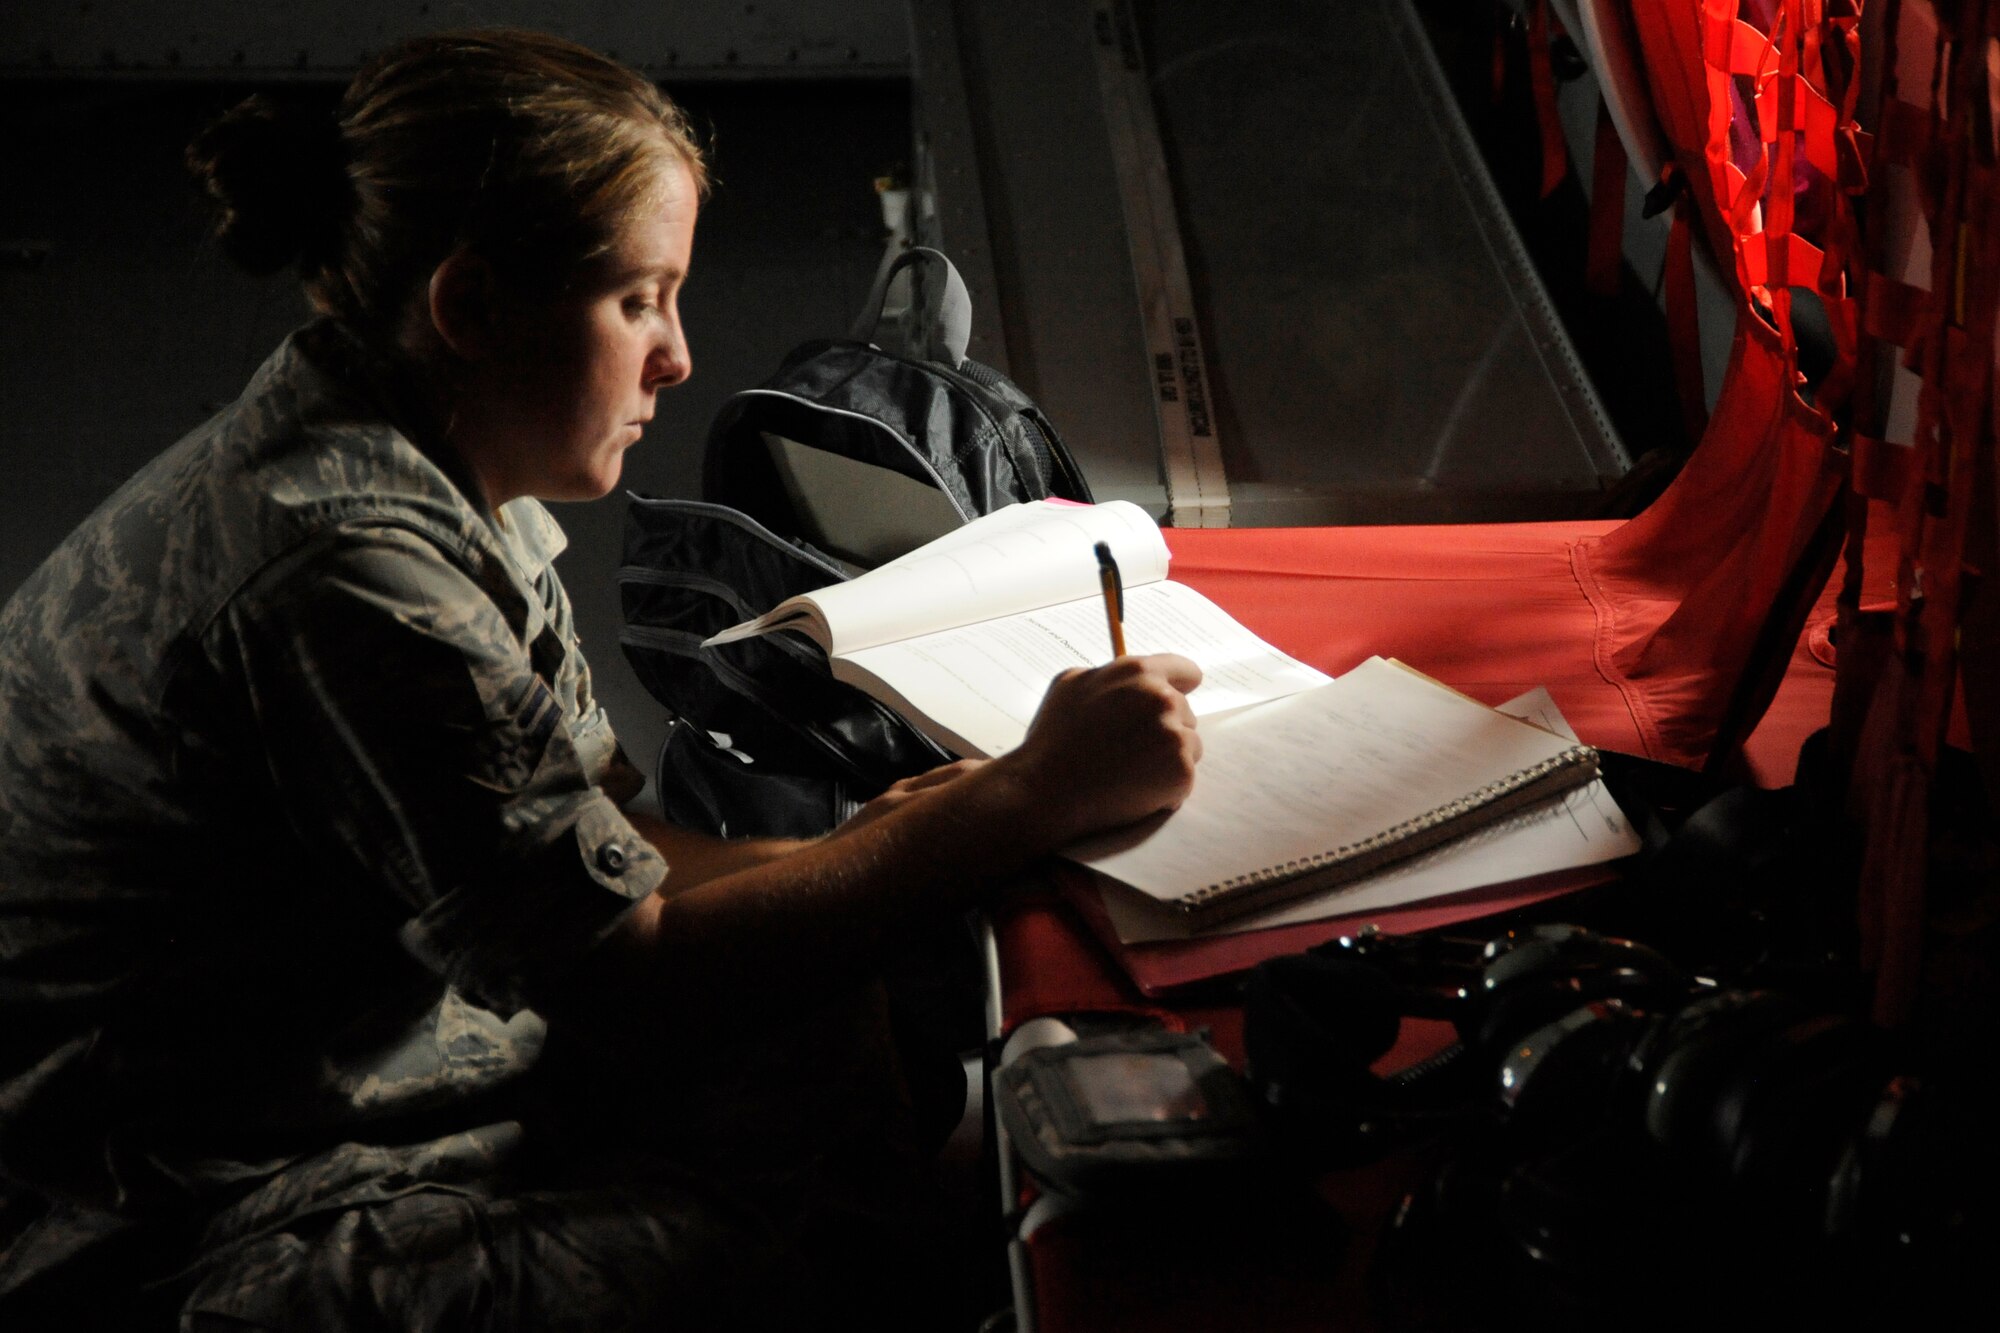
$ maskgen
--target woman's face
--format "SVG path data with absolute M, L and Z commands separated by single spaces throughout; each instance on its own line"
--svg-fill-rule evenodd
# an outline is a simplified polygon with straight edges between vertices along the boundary
M 626 228 L 608 256 L 592 265 L 573 291 L 551 299 L 511 304 L 504 313 L 494 356 L 478 372 L 461 401 L 454 437 L 494 508 L 522 495 L 551 500 L 594 499 L 609 493 L 619 481 L 624 451 L 639 441 L 660 389 L 682 382 L 691 372 L 691 361 L 676 302 L 689 265 L 697 207 L 697 194 L 685 165 L 676 164 L 658 201 Z

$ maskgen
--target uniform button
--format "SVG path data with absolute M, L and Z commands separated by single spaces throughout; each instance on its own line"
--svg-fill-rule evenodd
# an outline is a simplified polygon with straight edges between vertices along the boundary
M 624 848 L 615 842 L 603 844 L 599 849 L 596 858 L 598 867 L 606 874 L 614 876 L 622 874 L 628 863 L 628 857 Z

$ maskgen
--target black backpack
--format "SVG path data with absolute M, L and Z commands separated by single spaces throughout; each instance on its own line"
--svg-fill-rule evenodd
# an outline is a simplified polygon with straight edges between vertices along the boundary
M 1012 503 L 1054 496 L 1088 502 L 1089 489 L 1053 426 L 1025 394 L 998 372 L 965 358 L 971 307 L 962 280 L 942 253 L 919 247 L 884 264 L 852 336 L 803 344 L 788 355 L 770 381 L 729 398 L 711 427 L 704 459 L 702 502 L 632 496 L 619 581 L 625 624 L 620 643 L 641 681 L 672 715 L 655 776 L 665 815 L 675 823 L 724 836 L 810 836 L 827 831 L 888 784 L 952 758 L 883 705 L 831 677 L 819 649 L 800 637 L 782 633 L 705 649 L 701 640 L 796 595 L 839 581 L 971 519 Z M 881 314 L 893 277 L 912 265 L 913 294 L 899 339 Z

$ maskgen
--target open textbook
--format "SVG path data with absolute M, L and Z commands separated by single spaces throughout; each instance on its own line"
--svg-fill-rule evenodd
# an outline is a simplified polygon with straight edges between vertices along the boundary
M 789 599 L 757 619 L 724 631 L 707 641 L 719 644 L 787 629 L 807 635 L 826 652 L 833 675 L 883 701 L 940 744 L 960 756 L 993 756 L 1019 745 L 1054 675 L 1068 668 L 1101 665 L 1111 656 L 1093 544 L 1109 544 L 1123 574 L 1126 642 L 1131 653 L 1176 652 L 1197 661 L 1205 677 L 1189 699 L 1197 718 L 1211 719 L 1323 685 L 1328 676 L 1274 649 L 1194 590 L 1167 580 L 1169 554 L 1155 522 L 1137 505 L 1116 501 L 1091 507 L 1038 502 L 1008 506 L 849 581 Z
M 1352 882 L 1414 855 L 1462 837 L 1595 779 L 1596 752 L 1574 740 L 1482 705 L 1396 662 L 1372 658 L 1336 680 L 1203 727 L 1204 752 L 1192 793 L 1178 811 L 1068 847 L 1063 855 L 1140 891 L 1198 927 Z

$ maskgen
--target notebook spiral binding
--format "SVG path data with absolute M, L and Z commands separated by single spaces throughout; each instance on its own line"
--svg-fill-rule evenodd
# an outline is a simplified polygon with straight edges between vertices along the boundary
M 1463 816 L 1581 764 L 1596 765 L 1597 752 L 1593 747 L 1578 745 L 1365 839 L 1323 853 L 1296 859 L 1233 877 L 1198 889 L 1174 901 L 1184 909 L 1193 909 L 1230 894 L 1278 882 L 1333 865 L 1373 858 L 1409 843 L 1413 853 L 1434 843 L 1423 836 L 1448 826 Z

